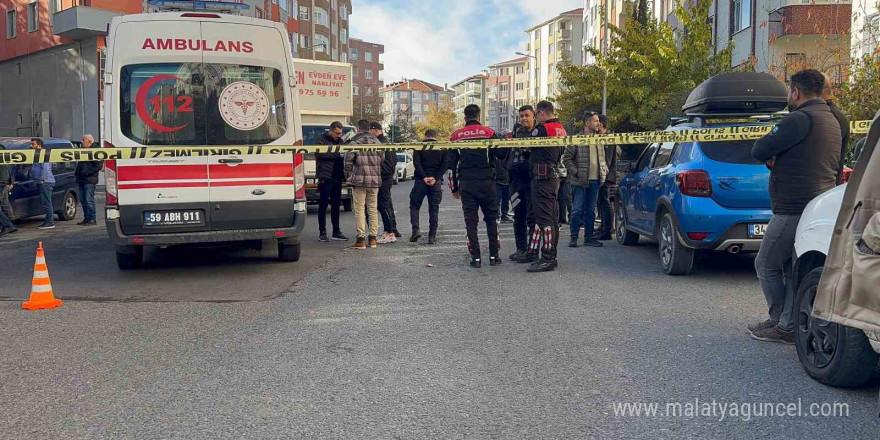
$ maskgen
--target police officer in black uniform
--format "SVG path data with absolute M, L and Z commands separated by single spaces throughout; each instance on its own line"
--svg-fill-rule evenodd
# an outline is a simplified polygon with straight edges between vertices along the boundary
M 511 261 L 519 263 L 533 263 L 538 256 L 528 254 L 529 242 L 529 236 L 535 225 L 534 213 L 531 208 L 531 175 L 529 167 L 530 150 L 526 148 L 510 148 L 504 162 L 509 170 L 511 194 L 517 194 L 514 203 L 514 221 L 513 225 L 516 247 L 516 252 L 510 256 Z M 526 105 L 519 108 L 519 123 L 513 129 L 513 138 L 532 137 L 535 130 L 535 115 L 534 108 L 530 105 Z
M 500 245 L 498 230 L 499 205 L 497 197 L 494 162 L 497 151 L 486 148 L 464 148 L 459 150 L 451 150 L 448 155 L 448 167 L 452 172 L 452 178 L 450 182 L 453 197 L 461 199 L 467 232 L 469 250 L 471 257 L 470 267 L 480 268 L 482 264 L 478 233 L 479 211 L 482 211 L 488 234 L 490 255 L 490 263 L 493 267 L 502 263 L 499 257 Z M 483 126 L 479 120 L 481 110 L 479 106 L 472 104 L 464 108 L 465 126 L 452 134 L 451 142 L 497 138 L 492 128 Z
M 555 270 L 558 265 L 556 258 L 559 237 L 558 198 L 559 178 L 557 172 L 561 156 L 563 151 L 563 147 L 540 147 L 531 149 L 529 163 L 532 179 L 532 207 L 536 220 L 536 224 L 533 230 L 529 250 L 530 255 L 537 256 L 540 248 L 541 257 L 530 265 L 528 272 L 545 272 Z M 538 124 L 534 132 L 534 137 L 567 137 L 567 132 L 555 116 L 555 110 L 553 104 L 548 101 L 540 101 L 536 107 L 536 117 Z

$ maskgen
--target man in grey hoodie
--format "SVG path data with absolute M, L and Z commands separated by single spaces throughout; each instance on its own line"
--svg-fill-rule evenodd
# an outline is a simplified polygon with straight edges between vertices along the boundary
M 381 167 L 385 154 L 381 151 L 369 151 L 360 150 L 347 152 L 344 159 L 344 174 L 348 183 L 354 188 L 353 195 L 353 204 L 357 227 L 357 241 L 352 245 L 352 249 L 363 250 L 367 247 L 376 248 L 378 244 L 377 240 L 379 216 L 377 205 L 378 194 L 381 183 Z M 357 124 L 358 134 L 351 139 L 350 144 L 355 145 L 377 145 L 381 144 L 377 137 L 370 132 L 370 122 L 366 120 L 360 120 Z M 368 238 L 366 234 L 366 210 L 369 210 L 370 226 L 370 233 Z

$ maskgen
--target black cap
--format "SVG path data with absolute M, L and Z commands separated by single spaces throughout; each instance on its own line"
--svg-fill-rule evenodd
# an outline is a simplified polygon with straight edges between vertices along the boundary
M 383 129 L 381 124 L 377 122 L 371 122 L 370 127 L 370 129 L 382 130 Z

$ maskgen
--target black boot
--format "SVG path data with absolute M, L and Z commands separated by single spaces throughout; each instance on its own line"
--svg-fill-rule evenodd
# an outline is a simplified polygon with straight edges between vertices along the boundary
M 430 232 L 429 230 L 428 243 L 430 245 L 432 245 L 436 243 L 436 237 L 437 231 L 435 230 L 431 230 Z
M 523 257 L 526 253 L 526 251 L 521 249 L 517 249 L 517 251 L 509 256 L 510 261 L 515 261 L 519 258 Z
M 482 267 L 481 259 L 479 258 L 472 258 L 470 263 L 470 267 L 478 269 Z
M 527 271 L 530 273 L 549 272 L 554 270 L 558 267 L 558 263 L 556 259 L 547 259 L 543 258 L 531 264 Z
M 410 242 L 413 243 L 417 243 L 418 241 L 422 236 L 418 228 L 413 228 L 412 232 L 412 236 L 410 238 Z
M 498 266 L 502 264 L 502 259 L 498 255 L 490 257 L 490 266 Z

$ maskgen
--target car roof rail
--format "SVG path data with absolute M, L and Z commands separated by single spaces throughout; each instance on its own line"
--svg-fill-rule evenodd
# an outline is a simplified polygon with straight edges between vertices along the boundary
M 673 118 L 673 125 L 677 125 L 685 122 L 689 123 L 693 123 L 699 126 L 703 126 L 711 124 L 728 123 L 752 123 L 769 122 L 777 120 L 783 117 L 788 112 L 780 112 L 778 113 L 764 113 L 760 114 L 750 113 L 690 113 L 681 118 Z

